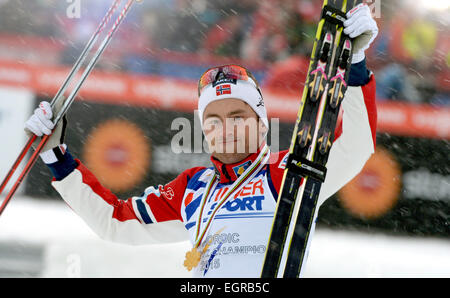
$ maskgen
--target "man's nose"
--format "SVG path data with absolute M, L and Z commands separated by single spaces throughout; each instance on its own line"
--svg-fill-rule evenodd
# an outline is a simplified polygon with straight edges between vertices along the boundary
M 229 136 L 233 136 L 235 133 L 235 131 L 237 128 L 232 119 L 228 119 L 228 118 L 223 122 L 222 129 L 222 135 L 227 137 Z

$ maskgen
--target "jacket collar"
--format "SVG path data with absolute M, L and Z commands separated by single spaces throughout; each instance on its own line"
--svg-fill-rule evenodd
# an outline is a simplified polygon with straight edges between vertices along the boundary
M 220 183 L 231 183 L 238 179 L 239 176 L 257 159 L 260 152 L 264 146 L 264 143 L 258 150 L 257 152 L 251 154 L 246 158 L 236 163 L 230 164 L 225 164 L 221 162 L 212 156 L 211 155 L 211 160 L 214 166 L 215 170 L 218 175 L 220 179 Z

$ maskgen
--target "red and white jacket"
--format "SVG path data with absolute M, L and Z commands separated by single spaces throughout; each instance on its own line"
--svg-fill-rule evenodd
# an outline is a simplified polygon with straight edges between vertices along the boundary
M 134 245 L 175 242 L 189 240 L 194 244 L 197 225 L 207 220 L 217 202 L 237 177 L 239 168 L 246 168 L 255 160 L 257 153 L 236 164 L 223 164 L 212 158 L 213 166 L 209 168 L 200 167 L 187 169 L 172 181 L 166 184 L 147 188 L 142 195 L 122 200 L 118 198 L 109 190 L 102 186 L 96 178 L 79 160 L 74 160 L 67 151 L 58 162 L 49 165 L 56 177 L 52 184 L 66 202 L 102 239 Z M 256 277 L 260 275 L 287 156 L 287 151 L 272 153 L 269 162 L 239 191 L 230 197 L 217 213 L 204 240 L 210 246 L 202 256 L 201 262 L 194 270 L 194 277 Z M 350 86 L 342 103 L 343 115 L 338 125 L 334 143 L 331 150 L 327 166 L 327 175 L 319 197 L 319 206 L 359 173 L 375 148 L 376 128 L 375 79 L 371 74 L 368 83 L 363 86 Z M 209 178 L 217 171 L 220 175 L 220 181 L 209 200 L 203 207 L 202 218 L 199 218 L 202 198 Z

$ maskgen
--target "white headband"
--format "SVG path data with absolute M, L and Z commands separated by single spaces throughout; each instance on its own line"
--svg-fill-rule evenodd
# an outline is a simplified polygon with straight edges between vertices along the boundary
M 234 98 L 239 99 L 249 104 L 262 121 L 267 128 L 269 128 L 266 110 L 263 99 L 256 87 L 256 84 L 252 81 L 247 81 L 237 80 L 236 83 L 232 82 L 226 82 L 213 86 L 213 84 L 207 85 L 202 91 L 198 103 L 198 108 L 200 120 L 203 126 L 203 114 L 208 104 L 221 99 Z

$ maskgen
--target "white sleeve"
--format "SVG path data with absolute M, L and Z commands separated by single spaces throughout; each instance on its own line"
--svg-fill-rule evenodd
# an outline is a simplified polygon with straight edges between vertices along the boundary
M 375 148 L 374 139 L 372 126 L 376 125 L 376 115 L 374 77 L 367 86 L 359 87 L 348 87 L 342 105 L 343 112 L 342 125 L 342 133 L 333 144 L 330 153 L 327 165 L 327 174 L 319 196 L 318 207 L 328 198 L 334 194 L 357 175 L 362 169 L 369 158 L 374 152 Z M 375 121 L 369 121 L 369 113 L 375 113 Z M 363 92 L 364 87 L 369 91 Z
M 147 188 L 142 197 L 133 197 L 125 201 L 119 200 L 105 189 L 101 187 L 97 181 L 86 181 L 89 175 L 83 167 L 79 167 L 66 177 L 60 181 L 53 181 L 52 185 L 75 213 L 81 217 L 85 222 L 100 238 L 110 241 L 134 245 L 161 243 L 184 241 L 189 239 L 188 233 L 181 221 L 177 220 L 170 220 L 157 223 L 146 200 L 147 196 L 157 196 L 161 194 L 153 187 Z M 149 220 L 142 220 L 142 213 L 148 216 Z

